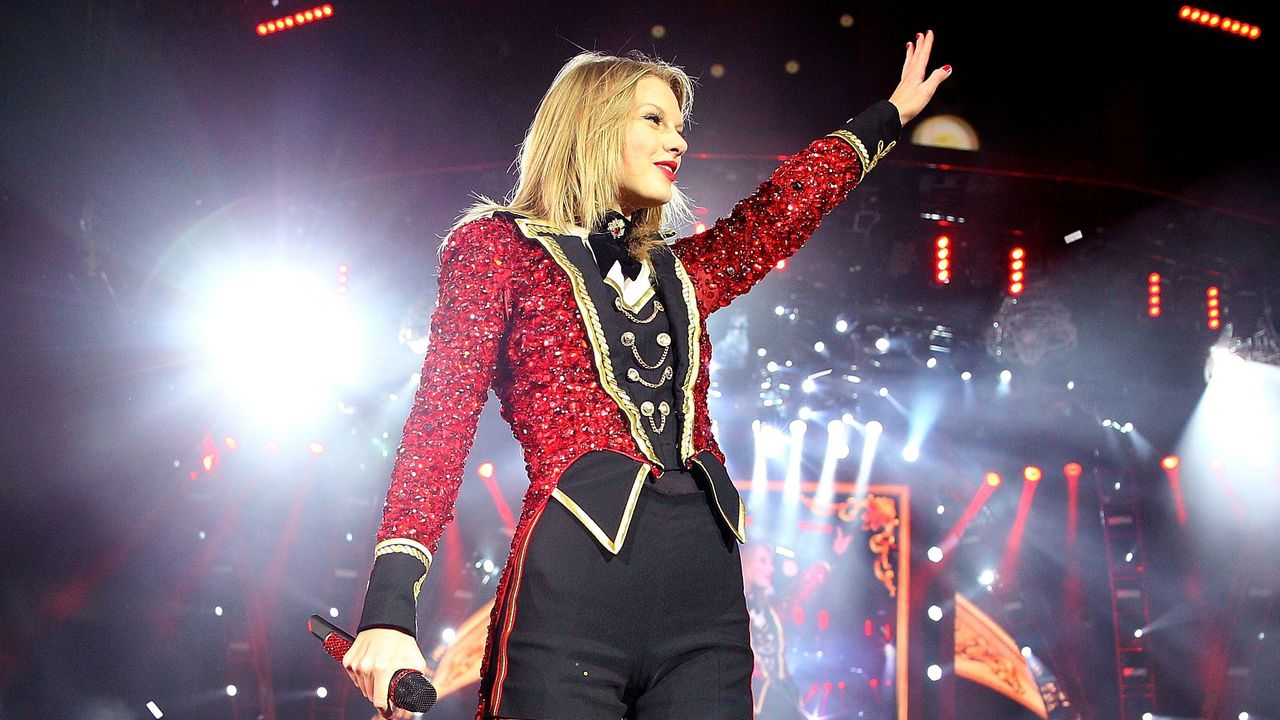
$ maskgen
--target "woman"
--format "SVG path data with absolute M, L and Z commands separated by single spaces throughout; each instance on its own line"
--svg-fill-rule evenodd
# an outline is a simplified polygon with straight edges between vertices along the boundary
M 416 639 L 416 598 L 453 505 L 481 408 L 491 387 L 524 453 L 530 482 L 496 598 L 483 666 L 477 717 L 564 720 L 751 718 L 752 658 L 737 543 L 745 540 L 745 513 L 710 430 L 707 316 L 750 288 L 780 260 L 795 252 L 829 213 L 892 146 L 903 124 L 921 111 L 951 68 L 925 73 L 933 38 L 931 31 L 909 44 L 900 83 L 892 96 L 784 162 L 758 190 L 707 231 L 667 244 L 666 226 L 687 219 L 685 200 L 674 184 L 688 145 L 681 134 L 692 103 L 692 84 L 683 71 L 659 61 L 585 53 L 565 64 L 541 103 L 522 147 L 519 178 L 508 205 L 483 202 L 464 215 L 442 245 L 438 299 L 421 381 L 395 462 L 358 636 L 343 661 L 354 682 L 380 711 L 388 711 L 388 680 L 398 669 L 425 667 Z

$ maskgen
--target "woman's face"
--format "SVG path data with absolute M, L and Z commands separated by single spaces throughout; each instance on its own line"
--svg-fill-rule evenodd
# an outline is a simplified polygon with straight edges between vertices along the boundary
M 670 201 L 681 157 L 687 149 L 687 144 L 681 134 L 684 126 L 678 102 L 670 87 L 658 77 L 648 76 L 641 79 L 636 87 L 624 135 L 622 175 L 618 201 L 623 214 L 629 216 L 637 209 L 658 207 Z

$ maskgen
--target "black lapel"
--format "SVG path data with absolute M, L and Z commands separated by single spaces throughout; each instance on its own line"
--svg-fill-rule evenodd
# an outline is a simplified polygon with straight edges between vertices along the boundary
M 614 292 L 601 277 L 593 256 L 581 238 L 548 225 L 523 219 L 516 219 L 517 226 L 526 236 L 536 240 L 545 248 L 568 277 L 593 351 L 593 360 L 602 386 L 627 417 L 631 434 L 642 454 L 656 466 L 661 464 L 644 428 L 643 419 L 635 403 L 617 378 L 625 376 L 626 367 L 620 354 L 616 338 L 610 339 L 606 333 L 614 332 L 610 308 Z

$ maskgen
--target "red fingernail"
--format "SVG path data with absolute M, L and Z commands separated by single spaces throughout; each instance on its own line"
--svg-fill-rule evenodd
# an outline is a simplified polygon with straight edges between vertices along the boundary
M 943 70 L 948 73 L 952 72 L 952 69 L 950 65 L 943 66 Z
M 909 51 L 913 43 L 908 42 L 906 43 L 906 47 Z

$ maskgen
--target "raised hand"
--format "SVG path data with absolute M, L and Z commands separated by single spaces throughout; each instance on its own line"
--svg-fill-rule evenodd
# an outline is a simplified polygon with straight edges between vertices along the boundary
M 936 69 L 926 77 L 927 67 L 934 39 L 933 31 L 929 30 L 922 34 L 917 34 L 915 42 L 907 42 L 906 55 L 899 84 L 889 99 L 898 109 L 901 122 L 904 125 L 919 114 L 932 98 L 941 82 L 951 75 L 952 70 L 950 64 Z

